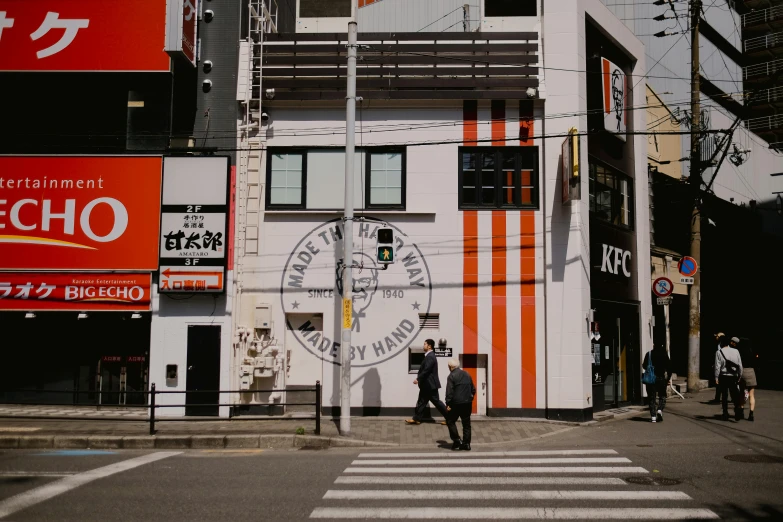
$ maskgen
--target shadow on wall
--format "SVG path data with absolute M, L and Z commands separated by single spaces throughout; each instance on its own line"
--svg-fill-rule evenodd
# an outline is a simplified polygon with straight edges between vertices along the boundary
M 376 368 L 370 368 L 360 377 L 352 383 L 352 387 L 362 381 L 363 398 L 362 399 L 362 416 L 379 416 L 381 408 L 381 393 L 382 387 L 379 373 Z

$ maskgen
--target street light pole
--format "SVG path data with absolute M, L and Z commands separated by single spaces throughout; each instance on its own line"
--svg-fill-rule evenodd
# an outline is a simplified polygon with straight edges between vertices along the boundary
M 354 210 L 353 206 L 354 188 L 355 124 L 356 82 L 357 38 L 357 21 L 351 21 L 348 25 L 348 45 L 346 115 L 345 187 L 344 199 L 343 236 L 343 259 L 342 286 L 343 292 L 341 342 L 340 430 L 342 436 L 350 435 L 351 425 L 350 409 L 351 405 L 350 391 L 351 381 L 351 372 L 352 302 L 353 228 Z

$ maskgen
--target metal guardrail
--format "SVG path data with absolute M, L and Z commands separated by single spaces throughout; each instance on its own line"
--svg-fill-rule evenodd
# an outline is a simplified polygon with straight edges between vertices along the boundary
M 777 32 L 761 36 L 752 38 L 745 40 L 744 48 L 745 52 L 753 51 L 772 47 L 783 44 L 783 32 Z
M 783 19 L 783 7 L 781 5 L 761 10 L 755 10 L 742 15 L 742 23 L 743 27 L 750 25 L 767 22 L 775 20 Z
M 155 435 L 156 410 L 161 408 L 224 407 L 246 406 L 254 404 L 219 404 L 214 403 L 202 404 L 158 404 L 157 397 L 161 395 L 178 394 L 194 395 L 203 394 L 239 394 L 276 392 L 281 393 L 294 393 L 315 392 L 315 403 L 287 403 L 277 402 L 270 405 L 275 406 L 315 406 L 315 434 L 320 435 L 322 400 L 322 384 L 317 380 L 313 388 L 300 388 L 293 390 L 283 389 L 239 390 L 168 390 L 160 391 L 156 390 L 156 384 L 152 383 L 149 391 L 133 391 L 134 394 L 145 395 L 149 397 L 146 405 L 142 404 L 129 406 L 122 404 L 101 404 L 95 406 L 106 407 L 127 408 L 132 407 L 149 410 L 148 418 L 150 435 Z M 0 395 L 11 394 L 50 394 L 54 395 L 63 394 L 71 395 L 96 394 L 96 391 L 54 390 L 40 390 L 19 389 L 15 390 L 0 390 Z M 6 403 L 2 404 L 21 404 L 29 406 L 90 406 L 85 404 L 72 403 L 26 402 Z M 166 417 L 166 421 L 204 421 L 203 417 L 195 418 L 186 417 L 172 419 Z M 260 420 L 256 417 L 247 418 L 237 417 L 231 417 L 230 420 Z
M 766 62 L 749 66 L 743 67 L 743 79 L 747 79 L 759 76 L 763 76 L 768 77 L 779 71 L 783 71 L 783 59 L 777 59 Z
M 745 127 L 750 131 L 769 129 L 783 126 L 783 114 L 777 114 L 779 115 L 764 116 L 745 120 Z

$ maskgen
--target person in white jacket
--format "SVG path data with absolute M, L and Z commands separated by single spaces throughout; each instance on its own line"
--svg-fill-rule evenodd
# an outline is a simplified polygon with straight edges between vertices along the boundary
M 721 341 L 721 346 L 717 352 L 715 358 L 715 381 L 722 393 L 723 420 L 729 420 L 727 394 L 730 394 L 734 405 L 735 421 L 743 419 L 738 384 L 743 372 L 742 359 L 738 350 L 728 345 L 728 340 L 724 337 Z

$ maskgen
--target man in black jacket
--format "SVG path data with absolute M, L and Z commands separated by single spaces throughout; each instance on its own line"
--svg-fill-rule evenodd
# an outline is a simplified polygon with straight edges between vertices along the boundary
M 452 450 L 463 450 L 470 451 L 471 433 L 470 417 L 472 410 L 472 404 L 476 390 L 470 375 L 459 367 L 461 363 L 456 359 L 451 359 L 448 363 L 450 374 L 447 380 L 446 393 L 445 398 L 448 412 L 447 421 L 450 436 L 453 442 Z M 461 419 L 463 430 L 463 437 L 461 441 L 456 425 L 457 417 Z
M 440 401 L 438 390 L 441 386 L 438 375 L 437 358 L 433 351 L 434 347 L 434 340 L 428 338 L 424 344 L 425 357 L 419 368 L 416 379 L 412 382 L 419 387 L 419 394 L 413 418 L 405 421 L 406 423 L 418 425 L 424 416 L 429 402 L 432 402 L 440 414 L 447 418 L 446 406 Z

